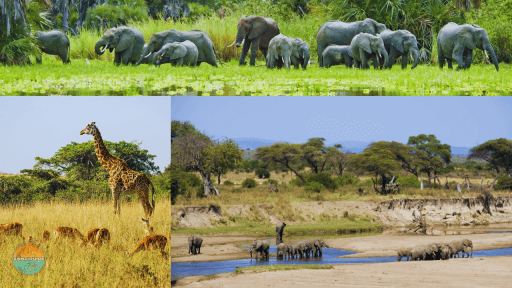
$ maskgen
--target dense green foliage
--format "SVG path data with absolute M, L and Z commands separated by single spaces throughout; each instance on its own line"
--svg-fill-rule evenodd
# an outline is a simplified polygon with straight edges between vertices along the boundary
M 498 177 L 498 182 L 494 187 L 495 190 L 512 190 L 512 177 L 511 177 L 507 175 L 501 175 L 499 176 Z
M 266 179 L 270 177 L 270 171 L 264 168 L 258 168 L 257 170 L 256 168 L 255 174 L 258 178 L 262 179 Z
M 470 151 L 469 159 L 478 159 L 483 160 L 489 162 L 489 165 L 498 173 L 503 171 L 507 174 L 510 174 L 512 171 L 512 141 L 504 138 L 498 138 L 500 139 L 491 140 L 472 148 Z
M 193 187 L 198 188 L 202 186 L 202 181 L 199 177 L 192 173 L 183 171 L 183 170 L 176 168 L 178 167 L 173 167 L 170 171 L 170 183 L 171 199 L 171 203 L 174 204 L 177 196 L 182 194 L 186 194 L 190 189 L 188 188 Z
M 317 192 L 318 193 L 324 190 L 326 190 L 326 187 L 322 184 L 318 182 L 314 181 L 308 183 L 304 186 L 304 190 L 307 191 Z
M 336 181 L 332 178 L 330 173 L 324 172 L 320 172 L 322 173 L 313 173 L 305 175 L 305 179 L 307 183 L 317 182 L 324 186 L 324 188 L 333 191 L 337 188 L 338 185 Z
M 242 182 L 241 186 L 244 188 L 253 188 L 257 186 L 257 182 L 253 179 L 249 178 L 247 178 Z
M 88 142 L 78 143 L 73 142 L 59 149 L 52 157 L 47 159 L 39 157 L 36 157 L 37 162 L 35 166 L 41 168 L 48 167 L 67 174 L 68 179 L 83 180 L 94 180 L 92 179 L 103 180 L 108 179 L 108 174 L 104 167 L 100 164 L 95 152 L 93 140 Z M 103 141 L 112 156 L 124 160 L 131 169 L 139 172 L 148 173 L 157 173 L 159 169 L 152 160 L 157 156 L 148 153 L 148 151 L 140 148 L 138 143 L 121 141 L 117 143 L 113 142 Z
M 121 25 L 125 25 L 130 21 L 137 22 L 147 18 L 147 7 L 144 0 L 109 0 L 103 5 L 98 5 L 88 10 L 85 24 L 86 28 L 102 28 L 102 29 L 120 26 Z

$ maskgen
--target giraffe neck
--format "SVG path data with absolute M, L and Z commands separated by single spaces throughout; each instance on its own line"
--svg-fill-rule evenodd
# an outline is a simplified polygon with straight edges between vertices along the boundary
M 109 163 L 109 159 L 113 158 L 113 157 L 108 151 L 105 145 L 104 144 L 100 133 L 97 129 L 96 132 L 93 136 L 94 137 L 94 141 L 95 151 L 98 159 L 101 165 L 110 173 L 109 169 L 107 168 Z

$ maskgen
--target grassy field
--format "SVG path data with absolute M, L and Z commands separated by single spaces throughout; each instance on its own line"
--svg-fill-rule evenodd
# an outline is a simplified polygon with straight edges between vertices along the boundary
M 0 95 L 106 95 L 110 96 L 133 95 L 242 95 L 250 96 L 259 95 L 287 95 L 291 96 L 308 95 L 512 95 L 509 81 L 512 77 L 512 65 L 502 64 L 499 73 L 490 65 L 473 65 L 469 71 L 457 71 L 419 64 L 415 70 L 403 69 L 396 65 L 390 70 L 370 70 L 349 69 L 343 66 L 335 66 L 328 70 L 313 65 L 306 70 L 296 69 L 267 69 L 262 58 L 258 59 L 256 67 L 238 66 L 238 61 L 233 60 L 217 68 L 204 63 L 199 67 L 174 67 L 168 64 L 157 67 L 143 64 L 139 66 L 115 66 L 110 62 L 98 60 L 90 60 L 89 66 L 84 59 L 77 59 L 67 66 L 47 55 L 42 65 L 22 66 L 0 66 L 0 75 L 6 75 L 0 78 Z
M 25 275 L 16 270 L 12 262 L 13 253 L 16 247 L 23 242 L 20 238 L 9 236 L 0 238 L 1 262 L 5 264 L 0 282 L 0 287 L 154 287 L 170 287 L 170 261 L 163 259 L 158 251 L 140 251 L 131 258 L 126 257 L 125 250 L 131 251 L 144 236 L 144 231 L 140 215 L 144 215 L 140 203 L 121 203 L 122 214 L 119 218 L 115 217 L 112 210 L 112 203 L 89 202 L 84 204 L 66 203 L 49 203 L 0 208 L 0 218 L 2 223 L 18 222 L 23 225 L 23 237 L 32 236 L 37 244 L 43 231 L 47 230 L 52 233 L 49 244 L 42 244 L 46 258 L 45 267 L 35 275 Z M 53 229 L 61 226 L 67 226 L 76 228 L 84 235 L 93 228 L 106 228 L 110 231 L 112 239 L 110 246 L 104 246 L 96 251 L 89 248 L 78 248 L 78 241 L 74 244 L 67 242 L 57 245 L 54 241 Z M 154 218 L 152 224 L 156 234 L 168 235 L 171 230 L 169 218 L 171 208 L 170 201 L 161 201 L 156 203 Z M 165 250 L 170 255 L 170 240 Z

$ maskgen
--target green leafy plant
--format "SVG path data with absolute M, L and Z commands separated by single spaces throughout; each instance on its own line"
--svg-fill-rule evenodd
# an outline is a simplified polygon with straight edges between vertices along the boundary
M 243 181 L 241 186 L 244 188 L 253 188 L 257 186 L 257 182 L 253 179 L 249 178 L 247 178 Z

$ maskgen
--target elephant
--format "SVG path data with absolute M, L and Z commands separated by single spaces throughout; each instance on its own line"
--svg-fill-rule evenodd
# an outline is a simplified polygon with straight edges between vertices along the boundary
M 431 248 L 432 253 L 427 253 L 426 255 L 426 259 L 424 260 L 436 260 L 437 256 L 438 255 L 440 251 L 439 250 L 439 245 L 438 247 L 437 243 L 431 243 L 424 246 Z
M 305 241 L 305 243 L 307 247 L 306 253 L 308 259 L 310 256 L 310 251 L 311 253 L 311 257 L 317 257 L 317 252 L 321 245 L 319 241 L 319 239 L 309 239 Z
M 156 59 L 155 56 L 155 54 L 152 54 L 148 57 L 144 58 L 142 62 L 140 63 L 143 64 L 154 64 Z M 143 50 L 146 49 L 147 45 L 146 43 L 143 47 Z M 162 61 L 165 59 L 161 59 L 163 60 L 159 63 L 162 64 L 164 63 Z
M 276 257 L 276 259 L 281 260 L 286 258 L 287 248 L 286 244 L 282 243 L 280 243 L 277 248 Z
M 453 254 L 449 244 L 443 244 L 441 248 L 440 255 L 442 260 L 448 260 L 451 256 Z
M 319 244 L 315 255 L 313 256 L 316 257 L 322 257 L 322 248 L 330 248 L 325 242 L 323 239 L 313 239 L 317 241 L 318 241 Z
M 282 237 L 284 229 L 286 225 L 286 223 L 282 222 L 278 222 L 276 225 L 276 242 L 277 244 L 282 243 Z
M 426 246 L 416 246 L 411 249 L 411 261 L 417 261 L 417 259 L 426 260 L 428 256 L 429 255 L 433 255 L 435 254 L 430 247 Z
M 452 70 L 452 61 L 455 60 L 458 65 L 457 70 L 462 69 L 469 69 L 471 65 L 473 56 L 473 51 L 477 48 L 485 51 L 487 57 L 487 51 L 489 54 L 497 72 L 499 69 L 498 60 L 491 44 L 486 30 L 476 25 L 470 25 L 468 24 L 460 25 L 450 22 L 441 29 L 438 34 L 437 41 L 438 58 L 440 68 L 443 68 L 445 58 L 448 63 L 448 68 Z
M 386 29 L 385 24 L 379 23 L 370 18 L 364 19 L 366 20 L 346 23 L 336 20 L 332 20 L 322 24 L 317 33 L 316 40 L 317 38 L 317 53 L 319 60 L 319 67 L 323 67 L 323 62 L 322 55 L 325 48 L 332 44 L 343 45 L 349 45 L 354 37 L 360 33 L 367 33 L 373 35 L 380 33 Z
M 273 68 L 276 66 L 281 69 L 283 65 L 288 69 L 289 69 L 291 54 L 292 56 L 292 39 L 282 34 L 273 37 L 268 46 L 268 53 L 266 59 L 266 66 L 269 68 Z
M 303 241 L 301 241 L 295 246 L 295 250 L 297 257 L 298 258 L 302 259 L 303 258 L 305 253 L 306 247 Z
M 255 255 L 255 259 L 257 259 L 257 256 L 259 252 L 263 258 L 264 257 L 267 261 L 269 258 L 269 243 L 265 240 L 254 240 L 251 245 L 250 248 L 250 254 L 252 259 L 252 252 L 254 249 L 256 253 Z
M 387 29 L 382 32 L 376 35 L 382 38 L 385 48 L 388 53 L 388 57 L 389 59 L 387 63 L 383 63 L 386 68 L 392 68 L 396 58 L 401 57 L 402 65 L 402 69 L 406 69 L 408 62 L 408 57 L 409 55 L 414 62 L 411 68 L 412 70 L 417 66 L 419 58 L 419 52 L 417 44 L 417 40 L 415 36 L 410 32 L 406 30 L 402 30 L 392 31 Z
M 376 70 L 379 65 L 378 60 L 381 56 L 377 54 L 382 54 L 384 58 L 384 63 L 387 63 L 388 59 L 388 55 L 383 42 L 382 38 L 366 33 L 360 33 L 353 38 L 351 42 L 350 46 L 354 59 L 355 67 L 359 68 L 361 64 L 362 69 L 369 68 L 368 59 L 373 57 L 374 67 Z
M 256 54 L 258 49 L 265 55 L 267 55 L 268 46 L 271 39 L 281 33 L 275 20 L 265 17 L 254 15 L 250 16 L 243 16 L 239 21 L 237 27 L 238 32 L 235 40 L 229 47 L 236 43 L 237 47 L 243 46 L 239 62 L 239 65 L 245 65 L 245 58 L 250 48 L 251 48 L 250 67 L 255 65 Z
M 194 254 L 192 255 L 200 254 L 200 250 L 203 240 L 200 236 L 192 235 L 188 237 L 189 254 Z
M 168 59 L 168 62 L 175 63 L 179 66 L 187 65 L 188 66 L 196 66 L 198 54 L 198 50 L 196 46 L 193 42 L 187 40 L 183 42 L 166 43 L 155 55 L 155 63 L 157 66 L 160 64 L 160 60 L 164 59 Z
M 59 30 L 53 30 L 46 32 L 40 31 L 36 32 L 36 37 L 40 44 L 41 51 L 47 54 L 54 55 L 58 55 L 61 59 L 64 64 L 70 63 L 69 57 L 70 43 L 69 39 L 66 34 Z M 36 58 L 36 63 L 43 63 L 40 56 Z
M 107 48 L 108 48 L 111 53 L 115 48 L 115 53 L 114 64 L 117 65 L 122 64 L 126 65 L 129 63 L 135 64 L 141 55 L 142 53 L 145 41 L 143 34 L 137 29 L 132 27 L 121 26 L 117 28 L 111 28 L 107 30 L 102 38 L 95 44 L 95 51 L 98 55 L 102 55 Z M 101 47 L 105 47 L 102 50 Z
M 344 64 L 351 69 L 354 62 L 353 55 L 349 45 L 337 45 L 333 44 L 325 48 L 322 54 L 323 64 L 324 68 L 328 68 L 335 65 Z
M 472 259 L 473 245 L 473 244 L 471 240 L 467 239 L 462 239 L 463 244 L 465 248 L 463 252 L 467 254 L 467 255 L 469 259 L 470 255 L 467 251 L 468 247 L 472 248 L 471 249 L 471 257 Z
M 216 52 L 215 48 L 211 39 L 205 32 L 198 30 L 184 31 L 180 31 L 173 29 L 170 30 L 156 33 L 154 33 L 151 37 L 146 47 L 141 54 L 139 59 L 135 65 L 139 65 L 145 57 L 149 57 L 152 53 L 157 52 L 167 43 L 182 42 L 188 40 L 195 44 L 198 50 L 197 65 L 198 67 L 203 61 L 215 67 L 218 67 L 216 57 L 218 58 L 220 63 L 222 64 Z
M 308 43 L 299 38 L 297 38 L 292 40 L 292 53 L 290 57 L 291 61 L 295 68 L 299 68 L 299 65 L 302 66 L 303 70 L 306 70 L 310 57 L 310 48 Z
M 449 243 L 449 245 L 451 249 L 451 258 L 460 258 L 459 253 L 460 251 L 462 254 L 462 258 L 464 258 L 464 254 L 467 253 L 469 258 L 469 253 L 466 252 L 466 247 L 468 247 L 468 246 L 472 248 L 472 243 L 471 241 L 467 239 L 462 239 L 464 240 L 455 240 Z M 471 242 L 471 246 L 469 246 L 470 243 L 468 242 Z M 472 252 L 471 255 L 472 257 Z
M 402 248 L 397 251 L 398 256 L 397 261 L 402 261 L 400 260 L 404 257 L 406 257 L 406 260 L 409 261 L 411 257 L 411 253 L 412 249 L 410 248 Z

